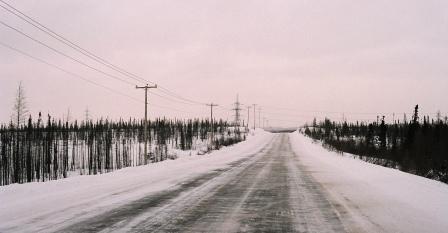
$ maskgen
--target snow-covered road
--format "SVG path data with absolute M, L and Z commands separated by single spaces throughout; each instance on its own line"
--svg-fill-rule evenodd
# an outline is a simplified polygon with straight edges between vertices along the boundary
M 104 175 L 75 177 L 57 181 L 0 187 L 0 232 L 294 232 L 444 232 L 448 227 L 445 217 L 448 213 L 448 190 L 447 185 L 391 169 L 381 167 L 327 151 L 317 144 L 297 133 L 287 134 L 272 134 L 260 131 L 246 141 L 205 156 L 193 156 L 152 165 L 126 169 Z
M 176 188 L 148 196 L 89 219 L 76 223 L 61 230 L 65 232 L 116 231 L 147 232 L 239 232 L 243 231 L 282 232 L 343 232 L 344 229 L 334 209 L 321 191 L 320 187 L 302 168 L 290 146 L 288 135 L 277 135 L 271 143 L 262 151 L 251 157 L 237 161 L 226 168 L 218 169 L 182 183 Z

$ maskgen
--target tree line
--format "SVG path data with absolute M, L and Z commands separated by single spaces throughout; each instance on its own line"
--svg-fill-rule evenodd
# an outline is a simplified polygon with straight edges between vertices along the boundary
M 33 120 L 30 116 L 26 123 L 20 124 L 11 123 L 6 125 L 0 125 L 0 185 L 38 181 L 45 181 L 66 178 L 72 173 L 93 175 L 108 172 L 126 167 L 143 165 L 168 159 L 175 159 L 177 154 L 171 153 L 172 149 L 187 150 L 201 150 L 205 153 L 209 151 L 245 140 L 246 136 L 245 131 L 233 126 L 222 120 L 216 121 L 212 125 L 209 120 L 192 119 L 188 120 L 172 120 L 161 118 L 149 121 L 147 131 L 148 155 L 144 156 L 144 122 L 136 119 L 113 121 L 106 120 L 74 122 L 64 122 L 60 120 L 53 119 L 49 114 L 45 120 L 39 112 L 38 120 Z M 213 140 L 210 135 L 214 135 Z
M 409 122 L 405 119 L 401 122 L 398 120 L 390 124 L 386 123 L 384 116 L 376 122 L 369 123 L 361 122 L 350 123 L 346 122 L 334 122 L 329 119 L 319 122 L 313 121 L 313 124 L 304 128 L 304 133 L 308 136 L 317 140 L 321 140 L 326 147 L 340 152 L 345 152 L 353 154 L 366 161 L 388 167 L 399 169 L 406 172 L 448 183 L 448 123 L 446 118 L 442 120 L 439 113 L 437 119 L 432 119 L 428 116 L 419 117 L 418 108 L 418 104 L 414 109 L 413 117 Z

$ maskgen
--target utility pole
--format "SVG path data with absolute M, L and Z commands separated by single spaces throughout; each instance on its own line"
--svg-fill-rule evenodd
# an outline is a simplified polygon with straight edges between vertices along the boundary
M 213 107 L 218 106 L 217 104 L 211 103 L 212 104 L 207 104 L 207 106 L 210 106 L 210 113 L 211 129 L 211 145 L 210 143 L 211 147 L 213 145 L 214 135 L 213 117 Z
M 249 130 L 249 126 L 250 112 L 251 106 L 247 106 L 247 130 Z
M 71 119 L 69 118 L 71 118 L 70 109 L 69 107 L 67 111 L 66 121 L 67 123 L 70 122 Z
M 253 117 L 254 121 L 253 128 L 255 131 L 256 123 L 256 104 L 253 104 L 253 109 L 254 113 Z
M 258 114 L 259 119 L 258 124 L 260 128 L 262 127 L 261 118 L 261 107 L 259 107 L 259 116 Z
M 145 89 L 145 109 L 144 128 L 144 152 L 145 164 L 148 160 L 147 145 L 148 134 L 147 131 L 147 115 L 148 97 L 148 89 L 155 88 L 157 88 L 157 85 L 151 86 L 147 84 L 144 86 L 136 86 L 136 89 Z
M 87 125 L 88 120 L 89 122 L 90 116 L 88 107 L 86 107 L 85 114 L 85 122 Z

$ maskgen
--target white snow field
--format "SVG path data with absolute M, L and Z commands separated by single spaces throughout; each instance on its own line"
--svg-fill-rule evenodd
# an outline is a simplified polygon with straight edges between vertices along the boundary
M 237 229 L 237 222 L 243 218 L 249 221 L 248 225 L 253 224 L 253 215 L 247 211 L 268 205 L 277 215 L 259 215 L 276 224 L 276 217 L 304 227 L 302 231 L 318 232 L 328 226 L 329 232 L 448 232 L 448 185 L 442 183 L 364 162 L 349 156 L 330 152 L 297 132 L 281 136 L 258 130 L 245 141 L 205 155 L 183 156 L 178 159 L 137 167 L 128 168 L 105 174 L 93 176 L 78 176 L 42 183 L 17 184 L 0 187 L 0 232 L 52 232 L 57 231 L 84 232 L 88 229 L 100 229 L 106 232 L 139 231 L 147 226 L 158 227 L 160 232 L 183 231 L 183 228 L 175 228 L 178 223 L 182 226 L 194 225 L 195 229 L 219 229 L 209 227 L 220 222 L 228 223 L 227 229 Z M 285 200 L 277 200 L 277 190 L 270 190 L 274 187 L 278 188 Z M 331 228 L 330 224 L 338 222 L 344 226 Z M 97 225 L 92 228 L 82 228 L 87 224 Z M 274 200 L 271 206 L 263 200 Z M 239 208 L 229 212 L 225 207 L 234 208 Z M 128 222 L 122 217 L 134 217 Z M 158 198 L 163 201 L 156 200 L 156 207 L 152 200 Z M 186 183 L 188 188 L 178 188 Z M 159 221 L 164 222 L 168 224 L 160 226 Z M 162 194 L 153 198 L 154 193 Z M 289 220 L 300 217 L 299 221 Z M 116 226 L 103 226 L 110 223 Z M 224 216 L 231 216 L 230 221 Z M 195 218 L 202 214 L 203 218 Z
M 341 155 L 327 150 L 318 143 L 313 143 L 313 140 L 297 133 L 290 134 L 292 146 L 302 163 L 310 171 L 312 175 L 324 188 L 328 192 L 332 202 L 343 206 L 338 208 L 340 216 L 347 222 L 354 221 L 360 228 L 353 231 L 378 232 L 448 232 L 448 185 L 443 183 L 384 167 L 368 163 L 352 157 L 348 154 Z

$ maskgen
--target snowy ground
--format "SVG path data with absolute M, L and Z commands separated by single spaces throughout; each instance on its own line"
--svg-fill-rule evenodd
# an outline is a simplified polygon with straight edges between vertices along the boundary
M 182 156 L 178 159 L 136 167 L 125 168 L 114 172 L 93 176 L 76 176 L 64 179 L 41 183 L 14 184 L 0 187 L 0 232 L 34 232 L 38 231 L 47 232 L 55 230 L 71 223 L 73 219 L 85 218 L 143 197 L 149 194 L 168 189 L 183 181 L 207 172 L 224 167 L 228 164 L 249 156 L 259 151 L 273 137 L 269 133 L 259 130 L 255 136 L 248 136 L 246 141 L 239 143 L 205 155 L 197 155 L 193 152 L 191 156 Z
M 255 136 L 249 136 L 247 141 L 201 156 L 183 156 L 176 160 L 171 160 L 145 166 L 129 168 L 106 174 L 94 176 L 79 176 L 43 183 L 16 184 L 0 188 L 0 232 L 45 232 L 62 231 L 66 232 L 111 231 L 121 232 L 126 231 L 195 232 L 210 231 L 219 232 L 252 231 L 263 230 L 267 231 L 336 232 L 445 232 L 448 227 L 448 185 L 395 170 L 378 166 L 328 151 L 298 133 L 286 134 L 274 134 L 258 131 Z
M 346 222 L 351 221 L 356 223 L 365 232 L 448 232 L 448 185 L 440 182 L 413 175 L 396 170 L 364 162 L 353 158 L 348 153 L 344 156 L 328 151 L 316 143 L 312 143 L 312 139 L 307 138 L 295 132 L 291 137 L 293 148 L 303 164 L 311 171 L 313 176 L 326 190 L 334 203 L 341 205 L 340 215 Z

